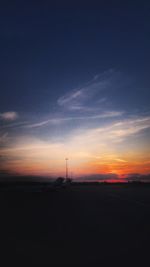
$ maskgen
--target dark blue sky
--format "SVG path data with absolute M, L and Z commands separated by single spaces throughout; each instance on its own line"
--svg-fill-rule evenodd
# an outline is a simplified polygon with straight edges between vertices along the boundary
M 49 159 L 49 150 L 55 157 L 55 169 L 59 169 L 61 174 L 61 165 L 58 161 L 59 156 L 64 157 L 74 154 L 76 158 L 76 166 L 80 173 L 87 172 L 82 164 L 86 159 L 97 160 L 103 155 L 104 163 L 100 172 L 112 172 L 116 173 L 126 168 L 126 172 L 141 172 L 142 168 L 136 166 L 137 162 L 142 162 L 144 173 L 150 172 L 147 166 L 149 162 L 150 94 L 150 80 L 149 76 L 150 64 L 150 4 L 146 1 L 117 1 L 98 1 L 102 4 L 71 4 L 63 3 L 52 5 L 47 1 L 5 1 L 0 7 L 0 85 L 0 155 L 4 158 L 0 169 L 4 169 L 4 162 L 12 170 L 17 170 L 21 172 L 25 170 L 24 161 L 30 173 L 34 170 L 33 166 L 42 166 L 37 172 L 40 173 L 47 168 L 41 163 Z M 114 162 L 120 162 L 117 164 L 127 164 L 128 160 L 134 164 L 126 166 L 115 165 Z M 29 163 L 26 151 L 27 147 L 32 156 Z M 98 169 L 91 167 L 94 173 L 98 173 Z M 130 152 L 126 151 L 129 145 Z M 85 166 L 90 166 L 87 161 Z
M 0 106 L 3 112 L 6 109 L 16 109 L 23 112 L 27 109 L 30 111 L 37 111 L 43 109 L 43 112 L 49 110 L 49 102 L 54 101 L 62 94 L 81 85 L 90 80 L 97 74 L 112 68 L 132 77 L 142 89 L 149 87 L 150 51 L 150 5 L 142 1 L 140 5 L 133 1 L 129 4 L 102 4 L 96 7 L 92 6 L 73 7 L 65 5 L 60 5 L 60 8 L 53 7 L 44 1 L 39 4 L 35 2 L 22 1 L 15 4 L 6 4 L 1 8 L 0 21 L 1 36 L 0 49 L 1 56 L 0 67 L 1 73 L 0 86 L 4 96 L 0 98 Z

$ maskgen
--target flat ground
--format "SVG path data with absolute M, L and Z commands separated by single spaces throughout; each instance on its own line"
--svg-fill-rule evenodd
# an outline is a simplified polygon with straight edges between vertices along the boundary
M 32 192 L 32 190 L 22 190 L 17 192 L 9 191 L 5 192 L 1 189 L 0 196 L 0 239 L 1 247 L 0 266 L 115 266 L 119 263 L 120 266 L 137 266 L 138 263 L 141 266 L 150 266 L 149 254 L 150 252 L 150 186 L 136 185 L 81 185 L 72 186 L 65 188 L 59 188 L 53 191 L 41 192 Z

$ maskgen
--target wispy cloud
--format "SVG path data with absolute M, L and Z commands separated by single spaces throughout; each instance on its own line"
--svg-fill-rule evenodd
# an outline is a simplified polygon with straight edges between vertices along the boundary
M 4 130 L 11 129 L 21 128 L 24 127 L 24 126 L 29 124 L 29 122 L 25 121 L 21 121 L 19 122 L 15 122 L 7 124 L 2 125 L 2 127 L 0 124 L 0 130 Z
M 129 161 L 122 159 L 118 158 L 113 159 L 118 162 L 125 163 Z
M 100 92 L 104 91 L 110 87 L 114 78 L 118 74 L 113 70 L 109 70 L 101 74 L 95 75 L 93 79 L 84 85 L 77 89 L 73 90 L 66 94 L 58 98 L 56 108 L 57 114 L 51 114 L 42 118 L 37 121 L 34 121 L 29 118 L 29 122 L 23 122 L 19 121 L 18 124 L 11 125 L 7 124 L 1 126 L 1 129 L 6 128 L 20 127 L 25 128 L 34 128 L 45 127 L 49 125 L 60 125 L 72 121 L 79 121 L 84 120 L 86 121 L 97 120 L 105 118 L 113 118 L 121 116 L 123 113 L 123 111 L 114 110 L 111 106 L 110 109 L 107 104 L 107 97 L 101 94 Z M 18 118 L 18 114 L 13 111 L 9 111 L 11 112 L 0 113 L 0 119 L 7 121 L 13 121 Z M 60 114 L 60 107 L 62 116 L 58 117 L 58 111 Z M 69 109 L 69 113 L 65 114 Z
M 116 122 L 112 122 L 104 126 L 99 127 L 90 129 L 85 132 L 81 130 L 80 130 L 78 134 L 76 132 L 75 136 L 75 140 L 77 138 L 83 142 L 87 141 L 89 144 L 90 140 L 95 140 L 96 143 L 102 143 L 104 144 L 110 142 L 121 142 L 125 140 L 126 138 L 134 135 L 139 133 L 144 130 L 150 128 L 150 117 L 148 116 L 149 117 L 137 118 L 131 118 Z
M 142 131 L 143 130 L 150 128 L 150 116 L 138 119 L 130 119 L 123 121 L 125 122 L 116 123 L 111 131 L 113 137 L 114 135 L 117 138 L 125 138 L 125 137 L 133 135 L 138 133 Z
M 63 96 L 59 97 L 57 101 L 58 105 L 66 109 L 73 110 L 77 110 L 75 111 L 86 109 L 84 110 L 88 110 L 87 102 L 88 102 L 96 96 L 98 98 L 99 104 L 101 103 L 101 104 L 106 101 L 106 97 L 101 97 L 98 93 L 109 88 L 111 84 L 112 80 L 112 78 L 115 74 L 116 73 L 112 70 L 109 70 L 101 74 L 94 76 L 94 78 L 90 81 L 85 84 L 85 85 L 80 87 L 80 88 L 72 90 L 68 93 Z M 95 103 L 93 106 L 93 110 L 95 107 Z
M 64 160 L 66 156 L 70 158 L 70 167 L 72 171 L 79 174 L 100 173 L 116 173 L 120 174 L 138 171 L 140 173 L 146 173 L 150 172 L 149 161 L 149 155 L 144 152 L 143 157 L 130 149 L 130 146 L 126 147 L 130 142 L 130 138 L 136 134 L 137 136 L 146 129 L 150 128 L 150 117 L 143 117 L 139 118 L 131 118 L 116 122 L 110 122 L 107 125 L 94 128 L 73 130 L 74 132 L 60 140 L 54 141 L 53 139 L 45 140 L 39 138 L 23 136 L 14 140 L 10 146 L 4 147 L 1 148 L 1 155 L 9 160 L 9 165 L 7 159 L 6 165 L 12 170 L 18 170 L 31 173 L 45 173 L 45 171 L 53 173 L 56 171 L 58 175 L 63 173 L 64 169 Z M 7 133 L 2 135 L 0 140 L 4 140 L 8 138 Z M 5 166 L 4 161 L 3 163 L 3 169 Z M 118 148 L 118 139 L 120 143 Z
M 56 125 L 64 123 L 68 121 L 77 120 L 96 120 L 104 118 L 110 118 L 122 116 L 125 113 L 121 111 L 106 111 L 99 114 L 86 116 L 79 116 L 61 117 L 57 117 L 52 119 L 46 120 L 45 120 L 35 123 L 22 126 L 26 128 L 30 128 L 43 127 L 52 124 L 52 125 Z
M 12 121 L 16 120 L 19 116 L 17 112 L 13 111 L 9 111 L 9 112 L 0 113 L 0 120 L 8 121 Z
M 0 144 L 5 143 L 7 141 L 8 137 L 8 133 L 6 132 L 7 133 L 0 134 Z
M 68 104 L 73 101 L 76 101 L 77 99 L 81 99 L 84 95 L 85 88 L 83 88 L 79 90 L 72 90 L 74 91 L 70 93 L 65 95 L 65 96 L 60 97 L 57 102 L 59 102 L 57 103 L 61 106 L 64 106 Z

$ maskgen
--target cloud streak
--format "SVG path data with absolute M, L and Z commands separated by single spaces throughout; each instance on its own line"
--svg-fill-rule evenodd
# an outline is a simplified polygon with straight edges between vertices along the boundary
M 144 157 L 140 156 L 134 152 L 130 148 L 127 144 L 129 144 L 130 137 L 136 134 L 139 134 L 146 129 L 150 128 L 150 117 L 142 117 L 140 118 L 130 118 L 123 121 L 111 122 L 107 125 L 94 128 L 74 130 L 69 136 L 63 138 L 63 140 L 58 140 L 55 142 L 49 138 L 49 140 L 41 140 L 35 137 L 29 138 L 26 137 L 18 138 L 8 147 L 3 147 L 1 150 L 1 154 L 12 161 L 6 162 L 10 169 L 16 170 L 18 168 L 21 172 L 22 170 L 30 172 L 43 173 L 46 171 L 51 173 L 56 171 L 59 174 L 63 173 L 64 167 L 64 160 L 66 156 L 69 157 L 72 171 L 78 173 L 79 175 L 93 173 L 116 173 L 119 175 L 123 173 L 129 173 L 137 171 L 146 173 L 150 172 L 149 163 L 150 159 L 148 154 L 144 153 Z M 118 144 L 123 147 L 123 151 L 118 148 Z M 7 135 L 2 137 L 2 139 L 7 138 Z
M 45 117 L 41 115 L 39 118 L 33 119 L 33 114 L 27 114 L 28 118 L 24 122 L 20 120 L 16 121 L 18 114 L 14 111 L 0 113 L 1 126 L 0 127 L 0 143 L 1 147 L 0 151 L 3 157 L 3 168 L 9 166 L 9 170 L 27 171 L 32 173 L 55 172 L 62 175 L 64 168 L 64 160 L 67 155 L 72 163 L 71 170 L 79 174 L 117 173 L 119 175 L 123 173 L 131 173 L 137 171 L 144 173 L 150 172 L 149 161 L 148 148 L 145 149 L 146 142 L 143 138 L 147 132 L 150 127 L 150 117 L 148 114 L 139 116 L 121 110 L 121 105 L 118 106 L 109 104 L 109 97 L 105 93 L 107 89 L 117 86 L 116 80 L 113 80 L 116 72 L 108 72 L 103 75 L 96 75 L 93 80 L 89 82 L 82 87 L 71 91 L 57 99 L 56 107 L 56 113 L 51 113 Z M 139 141 L 144 142 L 143 148 Z M 114 95 L 113 89 L 110 95 Z M 144 154 L 140 158 L 140 152 Z
M 121 142 L 125 140 L 128 137 L 132 136 L 141 132 L 142 131 L 150 128 L 150 117 L 148 116 L 149 117 L 137 118 L 133 118 L 125 119 L 121 121 L 108 124 L 108 125 L 90 129 L 85 132 L 81 130 L 78 134 L 74 134 L 76 140 L 76 138 L 83 140 L 81 142 L 84 140 L 88 140 L 88 142 L 91 140 L 96 140 L 98 144 L 99 143 L 107 143 L 111 141 L 112 142 Z
M 101 104 L 106 101 L 106 97 L 101 97 L 100 93 L 104 90 L 108 89 L 111 85 L 112 79 L 116 74 L 113 70 L 110 70 L 105 72 L 100 75 L 96 75 L 93 79 L 80 88 L 71 90 L 70 92 L 58 98 L 57 102 L 58 106 L 62 107 L 63 108 L 76 111 L 85 110 L 89 111 L 89 107 L 87 105 L 89 101 L 90 103 L 92 98 L 93 99 L 98 96 L 98 103 Z M 94 111 L 95 106 L 94 104 L 93 109 Z
M 8 132 L 1 134 L 0 137 L 0 144 L 5 143 L 8 139 Z
M 19 116 L 17 112 L 13 111 L 9 111 L 9 112 L 0 113 L 0 120 L 7 121 L 12 121 L 16 120 Z
M 79 116 L 61 117 L 57 117 L 52 119 L 46 120 L 41 121 L 36 123 L 25 125 L 23 127 L 28 128 L 32 128 L 43 127 L 52 124 L 52 125 L 56 125 L 64 123 L 69 121 L 78 120 L 96 120 L 106 118 L 110 118 L 122 116 L 125 113 L 122 111 L 106 111 L 99 114 L 87 116 Z

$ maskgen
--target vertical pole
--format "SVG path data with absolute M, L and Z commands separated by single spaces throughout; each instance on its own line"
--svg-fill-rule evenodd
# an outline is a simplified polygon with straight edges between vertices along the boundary
M 66 160 L 66 181 L 68 178 L 68 158 L 64 159 Z

